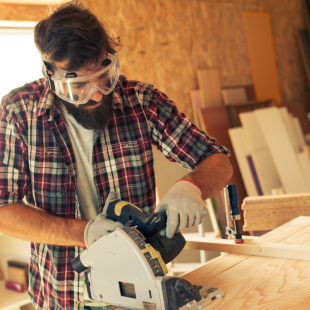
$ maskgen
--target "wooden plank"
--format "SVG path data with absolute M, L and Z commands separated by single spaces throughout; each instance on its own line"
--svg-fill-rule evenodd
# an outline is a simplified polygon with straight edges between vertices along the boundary
M 310 217 L 307 217 L 301 216 L 297 218 L 273 230 L 260 237 L 259 240 L 261 242 L 280 242 L 285 239 L 304 230 L 305 229 L 307 230 L 310 225 Z
M 292 145 L 284 123 L 281 118 L 278 108 L 274 107 L 257 110 L 253 112 L 255 115 L 265 138 L 279 175 L 281 182 L 286 193 L 295 193 L 306 192 L 310 189 L 307 185 L 298 163 L 295 151 Z
M 202 92 L 203 98 L 202 103 L 202 107 L 205 108 L 217 106 L 222 105 L 221 87 L 220 76 L 219 70 L 215 68 L 212 69 L 198 70 L 197 73 L 199 87 Z
M 289 113 L 298 118 L 302 129 L 303 135 L 309 134 L 310 132 L 310 123 L 308 119 L 307 114 L 303 105 L 299 103 L 295 103 L 293 104 L 287 104 L 286 107 L 287 108 Z
M 196 126 L 199 128 L 201 128 L 200 121 L 197 114 L 197 110 L 200 109 L 201 109 L 201 104 L 199 90 L 192 90 L 191 93 L 191 97 L 192 113 L 192 117 Z
M 258 197 L 249 197 L 245 198 L 243 202 L 242 207 L 245 211 L 247 206 L 251 205 L 260 204 L 258 205 L 264 204 L 283 203 L 287 203 L 298 204 L 304 202 L 309 202 L 310 204 L 310 193 L 306 192 L 306 193 L 289 194 L 285 194 L 277 196 L 269 195 Z
M 256 99 L 261 100 L 274 99 L 278 105 L 282 105 L 282 101 L 275 53 L 270 15 L 269 13 L 261 12 L 255 12 L 245 11 L 243 13 L 246 37 L 253 83 L 255 89 Z
M 309 290 L 310 284 L 310 262 L 277 258 L 272 258 L 253 256 L 240 256 L 240 260 L 238 263 L 238 255 L 227 254 L 224 261 L 220 256 L 214 264 L 211 262 L 187 274 L 186 279 L 193 283 L 200 283 L 215 287 L 222 288 L 225 294 L 224 298 L 213 300 L 206 310 L 214 309 L 221 310 L 234 309 L 238 310 L 251 309 L 290 309 L 309 310 L 310 298 Z M 264 240 L 268 242 L 277 242 L 283 240 L 292 238 L 296 235 L 299 239 L 291 241 L 293 244 L 299 240 L 301 246 L 305 242 L 309 245 L 309 237 L 310 217 L 300 217 L 257 239 L 260 243 Z M 234 263 L 230 265 L 230 259 L 235 259 Z M 212 276 L 213 269 L 217 268 L 214 276 Z M 300 238 L 303 234 L 306 237 Z
M 245 198 L 241 206 L 244 217 L 244 226 L 243 228 L 245 231 L 258 230 L 256 231 L 273 229 L 290 221 L 299 216 L 310 216 L 310 196 L 309 192 L 304 194 L 294 194 L 288 195 L 288 194 L 276 196 L 250 197 Z
M 296 34 L 298 45 L 301 55 L 308 81 L 309 85 L 310 83 L 310 57 L 309 59 L 310 51 L 310 42 L 309 33 L 307 29 L 298 29 L 296 32 Z
M 224 104 L 226 105 L 238 102 L 238 103 L 245 102 L 247 101 L 247 97 L 246 92 L 244 87 L 238 87 L 236 88 L 222 89 L 222 95 Z
M 242 177 L 246 190 L 248 196 L 256 196 L 258 195 L 251 171 L 246 158 L 250 153 L 250 149 L 248 145 L 244 131 L 242 127 L 234 128 L 228 130 L 229 135 L 234 151 Z
M 211 251 L 218 252 L 226 252 L 232 254 L 248 255 L 257 256 L 280 258 L 302 260 L 306 260 L 310 261 L 310 246 L 286 244 L 277 243 L 257 242 L 252 241 L 251 243 L 235 244 L 234 240 L 219 239 L 205 238 L 198 238 L 190 237 L 186 239 L 186 244 L 184 249 L 197 250 Z
M 297 138 L 295 135 L 295 130 L 292 123 L 291 116 L 289 115 L 287 110 L 286 107 L 281 107 L 277 109 L 277 110 L 280 116 L 281 120 L 282 121 L 291 145 L 292 146 L 295 153 L 296 153 L 300 152 L 298 143 Z
M 254 181 L 258 196 L 259 195 L 263 195 L 263 193 L 259 181 L 256 169 L 251 155 L 249 155 L 246 157 L 252 176 L 252 177 Z
M 182 277 L 191 282 L 195 279 L 195 283 L 200 283 L 205 282 L 210 279 L 217 276 L 222 272 L 236 265 L 251 257 L 245 255 L 227 254 L 223 255 L 218 257 L 204 264 L 204 268 L 199 268 L 195 270 L 185 273 Z
M 254 100 L 256 101 L 241 102 L 237 102 L 232 104 L 227 105 L 227 109 L 230 115 L 231 119 L 233 119 L 234 120 L 233 127 L 237 127 L 241 126 L 240 116 L 238 116 L 242 113 L 249 112 L 255 111 L 254 110 L 268 107 L 276 105 L 274 100 L 258 101 Z
M 288 309 L 308 310 L 310 298 L 309 292 L 310 282 L 310 265 L 309 261 L 305 261 L 289 260 L 276 258 L 256 257 L 253 256 L 227 269 L 220 273 L 216 277 L 201 279 L 203 284 L 222 289 L 226 297 L 213 300 L 211 304 L 203 309 L 208 310 L 212 309 L 221 310 L 233 309 L 235 310 L 254 309 L 263 309 L 267 310 L 272 309 L 290 310 Z M 207 274 L 207 270 L 203 266 L 197 270 L 201 273 Z M 190 279 L 195 283 L 195 276 Z
M 255 166 L 259 181 L 260 185 L 264 195 L 270 195 L 272 189 L 282 187 L 282 184 L 274 162 L 269 149 L 267 143 L 260 126 L 254 113 L 255 112 L 249 112 L 240 114 L 240 119 L 245 132 L 250 149 L 252 158 Z
M 305 142 L 305 138 L 304 138 L 300 122 L 298 118 L 296 117 L 292 117 L 292 119 L 291 119 L 294 132 L 298 146 L 298 152 L 303 152 L 306 144 Z
M 305 152 L 301 152 L 296 155 L 297 156 L 297 160 L 301 171 L 307 186 L 310 190 L 310 164 L 307 153 Z
M 310 245 L 310 237 L 309 239 L 310 233 L 310 226 L 306 227 L 305 227 L 297 232 L 288 236 L 280 241 L 280 243 L 284 244 L 303 245 Z

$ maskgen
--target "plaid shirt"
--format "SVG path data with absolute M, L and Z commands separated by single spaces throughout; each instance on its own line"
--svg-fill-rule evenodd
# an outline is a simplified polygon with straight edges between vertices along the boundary
M 177 161 L 183 166 L 191 170 L 209 155 L 216 153 L 229 153 L 229 151 L 199 129 L 183 114 L 178 111 L 174 103 L 151 85 L 135 81 L 129 81 L 122 75 L 113 92 L 114 114 L 107 127 L 102 131 L 94 131 L 93 166 L 94 182 L 101 204 L 99 212 L 103 209 L 104 203 L 110 191 L 116 191 L 123 200 L 129 201 L 150 213 L 155 207 L 155 182 L 153 164 L 152 143 L 171 161 Z M 23 198 L 28 203 L 58 216 L 80 220 L 81 216 L 76 191 L 76 174 L 75 170 L 76 160 L 64 121 L 45 80 L 41 79 L 13 90 L 2 99 L 0 114 L 0 207 L 13 203 L 21 203 Z M 83 309 L 83 281 L 84 275 L 75 273 L 71 265 L 71 260 L 81 253 L 84 248 L 41 244 L 31 242 L 29 295 L 37 309 Z

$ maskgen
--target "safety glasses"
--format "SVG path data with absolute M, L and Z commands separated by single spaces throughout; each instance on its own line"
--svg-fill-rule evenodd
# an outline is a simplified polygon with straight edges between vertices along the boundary
M 108 54 L 108 56 L 102 63 L 103 68 L 97 72 L 93 74 L 86 76 L 79 77 L 75 72 L 67 73 L 56 69 L 51 77 L 51 78 L 54 83 L 54 90 L 55 94 L 64 100 L 74 104 L 83 104 L 87 103 L 94 92 L 99 91 L 103 94 L 107 95 L 112 92 L 118 80 L 119 74 L 119 64 L 118 55 L 115 53 L 114 55 Z

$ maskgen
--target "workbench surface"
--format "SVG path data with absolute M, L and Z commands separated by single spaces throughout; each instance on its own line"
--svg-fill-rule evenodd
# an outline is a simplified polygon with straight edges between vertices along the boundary
M 182 276 L 193 284 L 199 283 L 218 288 L 222 288 L 225 294 L 223 298 L 213 300 L 212 304 L 202 309 L 210 310 L 212 309 L 239 310 L 257 309 L 276 310 L 286 310 L 291 309 L 306 310 L 310 310 L 310 261 L 241 255 L 231 254 L 225 254 Z M 269 242 L 298 245 L 309 245 L 309 257 L 310 255 L 310 217 L 299 217 L 291 221 L 256 239 L 255 242 Z

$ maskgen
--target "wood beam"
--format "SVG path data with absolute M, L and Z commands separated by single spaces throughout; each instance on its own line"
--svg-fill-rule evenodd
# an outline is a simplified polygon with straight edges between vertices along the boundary
M 290 259 L 305 260 L 310 261 L 310 246 L 295 245 L 287 244 L 272 243 L 260 242 L 253 242 L 241 244 L 235 244 L 234 240 L 219 239 L 205 238 L 187 238 L 187 242 L 184 249 L 199 250 L 221 252 L 226 252 L 232 254 L 249 255 Z

